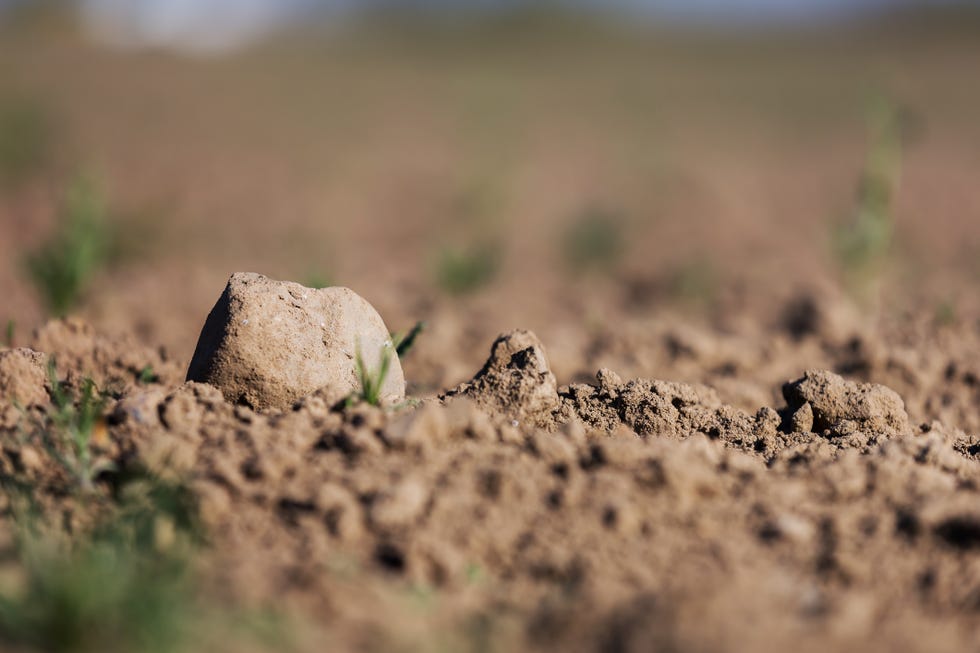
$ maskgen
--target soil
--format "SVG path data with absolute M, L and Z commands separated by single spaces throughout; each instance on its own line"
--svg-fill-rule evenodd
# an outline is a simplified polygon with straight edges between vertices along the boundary
M 852 377 L 894 378 L 909 400 L 885 386 L 851 381 L 829 371 L 809 370 L 781 387 L 786 400 L 748 412 L 725 402 L 707 385 L 621 377 L 601 368 L 592 382 L 557 386 L 544 345 L 528 330 L 503 335 L 492 344 L 487 364 L 467 383 L 413 407 L 349 406 L 329 390 L 306 397 L 287 410 L 261 412 L 227 402 L 214 386 L 181 381 L 183 370 L 153 350 L 106 338 L 78 320 L 49 323 L 34 336 L 30 347 L 55 357 L 64 376 L 89 375 L 118 392 L 107 413 L 114 460 L 190 479 L 211 541 L 200 568 L 216 598 L 235 603 L 282 606 L 322 627 L 339 649 L 428 648 L 436 642 L 471 650 L 776 650 L 791 646 L 808 650 L 963 650 L 977 646 L 980 531 L 980 442 L 973 419 L 980 371 L 964 362 L 977 345 L 977 332 L 963 331 L 939 372 L 900 364 L 900 349 L 881 343 L 881 355 Z M 818 330 L 802 337 L 774 329 L 751 354 L 764 358 L 787 347 L 820 352 L 829 368 L 855 359 L 854 342 L 837 345 Z M 46 391 L 41 357 L 20 348 L 0 353 L 3 387 L 36 402 Z M 23 452 L 6 447 L 0 464 L 57 496 L 57 482 L 43 462 L 24 465 Z M 678 361 L 718 370 L 718 358 L 696 350 L 677 352 L 676 337 L 664 339 Z M 150 364 L 159 377 L 148 385 L 135 379 Z
M 190 485 L 208 537 L 197 570 L 209 602 L 286 612 L 311 635 L 308 650 L 409 651 L 959 651 L 980 649 L 980 304 L 978 296 L 977 101 L 971 86 L 979 41 L 974 38 L 801 43 L 782 58 L 765 49 L 712 51 L 626 40 L 585 48 L 576 37 L 538 51 L 438 42 L 431 49 L 361 43 L 291 43 L 205 64 L 164 56 L 107 54 L 53 28 L 34 39 L 0 39 L 0 68 L 60 110 L 75 147 L 101 164 L 132 253 L 94 279 L 74 316 L 50 322 L 16 262 L 55 224 L 58 171 L 0 202 L 0 292 L 17 327 L 11 348 L 0 348 L 0 473 L 35 487 L 36 499 L 70 524 L 78 509 L 56 464 L 23 431 L 49 400 L 48 359 L 71 388 L 90 378 L 111 393 L 100 450 L 120 470 L 143 468 Z M 336 387 L 319 390 L 283 407 L 257 410 L 204 383 L 185 382 L 199 332 L 230 274 L 242 268 L 303 283 L 310 272 L 328 273 L 372 303 L 392 331 L 427 325 L 402 363 L 409 401 L 384 408 L 348 402 Z M 895 248 L 870 290 L 850 293 L 826 244 L 832 220 L 851 209 L 866 150 L 862 96 L 881 80 L 930 128 L 904 152 L 904 181 L 895 206 Z M 623 209 L 627 249 L 609 272 L 570 271 L 553 243 L 578 210 L 597 203 Z M 482 239 L 502 244 L 503 267 L 492 283 L 460 298 L 435 287 L 431 267 L 438 247 Z M 0 570 L 13 557 L 4 529 Z

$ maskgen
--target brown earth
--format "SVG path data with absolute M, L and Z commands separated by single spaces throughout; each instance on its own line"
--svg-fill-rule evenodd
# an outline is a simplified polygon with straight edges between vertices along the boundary
M 887 387 L 850 381 L 829 372 L 809 371 L 782 388 L 787 401 L 748 412 L 725 402 L 707 385 L 641 379 L 625 381 L 608 369 L 599 370 L 595 382 L 558 386 L 542 344 L 527 330 L 500 337 L 474 380 L 414 408 L 345 407 L 342 397 L 313 394 L 286 411 L 258 412 L 228 403 L 213 386 L 181 382 L 182 370 L 155 351 L 103 338 L 78 321 L 51 323 L 37 333 L 30 345 L 56 358 L 68 378 L 85 374 L 117 389 L 118 398 L 107 408 L 111 454 L 123 469 L 134 465 L 190 479 L 211 541 L 200 567 L 214 597 L 236 604 L 274 604 L 317 624 L 337 649 L 566 650 L 782 650 L 964 650 L 978 645 L 980 440 L 975 433 L 980 371 L 965 356 L 977 350 L 977 332 L 965 329 L 936 371 L 902 364 L 901 348 L 879 340 L 879 355 L 859 364 L 854 341 L 838 345 L 819 330 L 802 336 L 776 329 L 744 356 L 767 357 L 788 347 L 822 352 L 820 363 L 860 377 L 894 378 L 908 401 Z M 23 349 L 0 353 L 4 396 L 14 387 L 27 402 L 41 400 L 46 382 L 42 362 Z M 24 451 L 7 445 L 2 456 L 3 473 L 23 477 L 56 502 L 63 492 L 53 464 L 25 463 Z M 716 354 L 678 346 L 676 332 L 662 337 L 679 364 L 695 363 L 721 381 L 732 375 Z M 134 379 L 147 364 L 159 372 L 159 382 L 141 386 Z
M 279 609 L 311 631 L 309 650 L 425 651 L 600 650 L 970 650 L 980 647 L 980 356 L 978 150 L 975 34 L 804 36 L 791 43 L 686 44 L 614 34 L 471 39 L 283 41 L 228 59 L 199 62 L 157 53 L 119 54 L 92 48 L 57 24 L 0 38 L 0 91 L 35 98 L 50 112 L 63 140 L 49 170 L 0 200 L 0 278 L 4 315 L 16 320 L 15 349 L 0 349 L 0 474 L 35 489 L 36 500 L 69 527 L 86 518 L 62 470 L 32 438 L 50 393 L 46 356 L 72 389 L 91 377 L 111 394 L 98 453 L 118 466 L 97 481 L 109 493 L 118 474 L 139 467 L 190 484 L 209 540 L 196 567 L 208 602 Z M 342 393 L 317 392 L 285 410 L 258 411 L 228 402 L 216 387 L 184 382 L 200 329 L 230 273 L 241 268 L 301 282 L 312 273 L 327 275 L 371 301 L 393 332 L 424 320 L 428 326 L 402 362 L 412 405 L 386 410 L 344 403 Z M 894 209 L 895 243 L 875 286 L 859 300 L 848 294 L 828 242 L 837 219 L 850 213 L 866 153 L 865 99 L 870 89 L 885 89 L 914 117 L 919 129 L 903 151 L 903 178 Z M 94 278 L 74 317 L 49 323 L 20 262 L 52 229 L 69 169 L 87 165 L 99 172 L 127 253 Z M 597 206 L 620 212 L 626 246 L 611 270 L 597 274 L 569 270 L 556 243 L 581 210 Z M 503 263 L 493 282 L 461 298 L 440 290 L 431 277 L 440 247 L 499 242 Z M 0 522 L 0 573 L 12 562 L 10 510 Z

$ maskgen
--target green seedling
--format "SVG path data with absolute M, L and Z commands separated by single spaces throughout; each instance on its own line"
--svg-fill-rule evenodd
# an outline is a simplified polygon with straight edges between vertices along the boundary
M 425 322 L 419 321 L 410 329 L 408 333 L 403 336 L 397 334 L 393 334 L 392 339 L 396 343 L 396 352 L 399 358 L 404 357 L 411 349 L 414 345 L 416 339 L 426 327 Z
M 71 184 L 60 209 L 57 231 L 38 249 L 26 258 L 26 269 L 30 279 L 51 313 L 58 316 L 64 315 L 78 303 L 82 293 L 100 267 L 106 263 L 111 251 L 111 235 L 108 224 L 106 207 L 99 191 L 90 181 L 80 177 Z
M 403 356 L 410 350 L 418 336 L 426 326 L 423 322 L 417 322 L 407 334 L 393 334 L 390 340 L 384 344 L 381 350 L 378 366 L 373 370 L 369 369 L 358 346 L 355 358 L 356 371 L 359 384 L 359 389 L 348 398 L 346 404 L 351 405 L 361 402 L 380 407 L 382 388 L 390 370 L 393 358 Z
M 7 188 L 17 187 L 42 171 L 47 164 L 50 157 L 51 134 L 49 119 L 36 103 L 28 101 L 15 101 L 7 100 L 0 108 L 0 187 Z
M 484 244 L 465 249 L 445 249 L 441 252 L 436 269 L 436 278 L 439 288 L 448 294 L 456 296 L 470 294 L 490 284 L 496 277 L 499 271 L 502 257 L 500 247 L 493 244 Z
M 311 272 L 304 280 L 303 285 L 309 288 L 316 289 L 320 289 L 330 287 L 336 285 L 330 275 L 325 274 L 321 272 Z
M 15 336 L 16 322 L 12 319 L 8 319 L 6 324 L 5 335 L 5 344 L 9 349 L 14 347 Z
M 956 323 L 957 319 L 957 308 L 955 302 L 951 299 L 946 299 L 937 304 L 934 314 L 934 320 L 936 324 L 943 327 L 947 327 Z
M 52 402 L 43 421 L 35 425 L 42 444 L 51 457 L 60 463 L 78 489 L 87 494 L 94 489 L 94 481 L 102 473 L 114 469 L 112 462 L 96 454 L 93 450 L 99 439 L 107 438 L 103 414 L 108 396 L 99 390 L 90 378 L 84 379 L 77 394 L 71 391 L 58 378 L 55 361 L 51 359 L 48 364 L 48 373 Z
M 17 650 L 76 651 L 148 651 L 164 653 L 183 649 L 199 608 L 193 596 L 188 562 L 191 548 L 198 540 L 195 511 L 188 491 L 147 476 L 130 478 L 118 488 L 118 503 L 90 529 L 68 532 L 55 521 L 47 524 L 43 515 L 15 516 L 19 534 L 16 552 L 24 578 L 16 588 L 0 590 L 0 641 Z
M 373 371 L 369 370 L 358 347 L 355 359 L 356 371 L 360 388 L 348 400 L 348 404 L 363 402 L 375 406 L 381 406 L 381 391 L 390 369 L 391 363 L 396 347 L 393 343 L 389 342 L 382 347 L 378 366 Z
M 141 384 L 145 385 L 158 382 L 160 377 L 154 372 L 152 365 L 148 365 L 140 370 L 137 381 Z
M 881 275 L 888 259 L 894 234 L 894 200 L 900 180 L 902 157 L 902 145 L 900 116 L 896 105 L 883 98 L 878 98 L 872 105 L 869 117 L 869 150 L 858 188 L 854 209 L 849 220 L 836 226 L 833 235 L 834 252 L 845 280 L 852 290 L 862 292 Z
M 470 563 L 465 568 L 465 577 L 468 584 L 476 584 L 482 582 L 486 575 L 484 570 L 478 563 Z
M 613 270 L 619 261 L 625 249 L 625 242 L 622 231 L 622 218 L 617 214 L 601 208 L 589 208 L 580 215 L 567 227 L 562 240 L 562 254 L 568 268 L 575 273 L 590 271 L 609 272 Z
M 697 258 L 689 261 L 675 268 L 671 273 L 667 281 L 667 290 L 670 296 L 676 300 L 693 304 L 709 304 L 716 298 L 718 291 L 718 279 L 714 268 L 709 260 Z

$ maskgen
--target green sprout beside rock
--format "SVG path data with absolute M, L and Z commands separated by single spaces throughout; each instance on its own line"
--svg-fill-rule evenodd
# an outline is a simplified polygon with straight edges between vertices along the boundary
M 348 405 L 356 403 L 365 403 L 375 406 L 382 406 L 382 389 L 386 380 L 394 357 L 402 357 L 407 354 L 414 344 L 418 336 L 425 328 L 425 322 L 417 322 L 407 334 L 393 334 L 389 342 L 385 343 L 381 350 L 378 365 L 372 371 L 365 362 L 359 345 L 356 352 L 355 362 L 359 388 L 347 400 Z

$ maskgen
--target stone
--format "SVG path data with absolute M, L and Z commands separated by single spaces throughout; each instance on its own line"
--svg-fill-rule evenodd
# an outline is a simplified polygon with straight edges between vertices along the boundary
M 810 433 L 813 429 L 814 416 L 812 408 L 809 402 L 805 402 L 791 415 L 791 431 L 795 433 Z
M 373 307 L 350 289 L 339 287 L 312 289 L 293 282 L 277 281 L 256 273 L 237 273 L 232 275 L 224 291 L 207 318 L 187 373 L 187 380 L 211 384 L 219 389 L 227 401 L 247 405 L 257 410 L 287 409 L 300 399 L 325 387 L 347 394 L 360 389 L 356 361 L 359 352 L 369 372 L 377 371 L 383 355 L 391 357 L 389 370 L 382 386 L 381 399 L 388 404 L 404 399 L 405 385 L 402 369 L 383 320 Z

